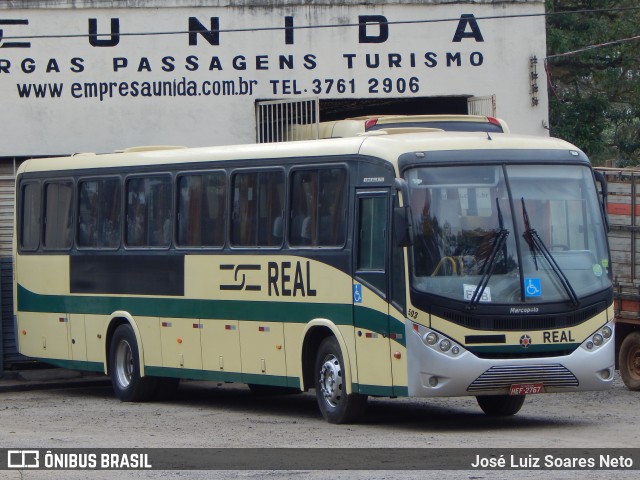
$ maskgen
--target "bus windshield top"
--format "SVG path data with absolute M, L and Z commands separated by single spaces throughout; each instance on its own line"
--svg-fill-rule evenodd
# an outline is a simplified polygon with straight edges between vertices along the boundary
M 415 235 L 410 265 L 412 289 L 457 301 L 469 308 L 488 304 L 514 306 L 564 303 L 577 308 L 585 297 L 611 288 L 606 233 L 591 171 L 586 165 L 507 165 L 419 167 L 408 170 L 405 176 L 408 183 Z

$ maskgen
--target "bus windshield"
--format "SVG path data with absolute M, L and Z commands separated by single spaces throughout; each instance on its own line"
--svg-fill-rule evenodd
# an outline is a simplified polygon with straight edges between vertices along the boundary
M 591 171 L 588 167 L 577 165 L 469 165 L 459 166 L 413 168 L 406 173 L 415 233 L 411 256 L 411 282 L 414 290 L 463 302 L 472 307 L 482 304 L 533 304 L 569 302 L 578 307 L 581 298 L 611 287 L 608 252 L 603 221 Z

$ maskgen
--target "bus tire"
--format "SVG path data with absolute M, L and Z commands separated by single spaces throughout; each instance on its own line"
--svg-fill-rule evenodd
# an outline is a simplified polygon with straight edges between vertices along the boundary
M 480 407 L 487 416 L 511 416 L 518 413 L 525 401 L 526 395 L 491 395 L 487 396 L 477 396 L 476 399 Z
M 140 370 L 139 353 L 135 334 L 130 324 L 122 324 L 116 328 L 111 341 L 109 356 L 109 371 L 114 391 L 117 397 L 123 402 L 138 402 L 148 400 L 156 392 L 156 379 L 149 377 L 140 377 Z
M 315 382 L 316 398 L 321 412 L 326 421 L 335 424 L 351 423 L 357 420 L 363 413 L 366 406 L 367 396 L 355 393 L 347 394 L 344 376 L 345 365 L 339 344 L 335 337 L 331 336 L 323 340 L 318 349 L 314 370 L 316 378 Z
M 640 391 L 640 332 L 634 331 L 626 336 L 622 342 L 619 351 L 618 363 L 621 376 L 624 383 L 629 390 L 636 391 Z

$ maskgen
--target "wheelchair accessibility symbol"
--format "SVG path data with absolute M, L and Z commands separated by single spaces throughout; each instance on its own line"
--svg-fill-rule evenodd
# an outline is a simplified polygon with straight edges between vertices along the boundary
M 542 295 L 541 288 L 541 282 L 539 278 L 525 278 L 525 297 L 538 297 Z
M 354 284 L 353 287 L 353 299 L 354 303 L 362 303 L 362 285 L 360 284 Z

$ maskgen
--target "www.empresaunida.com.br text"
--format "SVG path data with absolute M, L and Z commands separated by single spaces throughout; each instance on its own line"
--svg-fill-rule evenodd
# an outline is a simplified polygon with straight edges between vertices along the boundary
M 96 99 L 100 101 L 111 98 L 138 97 L 144 98 L 157 97 L 182 97 L 251 95 L 255 93 L 254 89 L 258 84 L 258 80 L 248 80 L 241 77 L 231 80 L 200 81 L 188 80 L 184 77 L 167 81 L 131 81 L 109 82 L 75 82 L 68 84 L 61 82 L 33 83 L 16 83 L 19 98 L 64 98 L 85 99 Z

